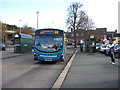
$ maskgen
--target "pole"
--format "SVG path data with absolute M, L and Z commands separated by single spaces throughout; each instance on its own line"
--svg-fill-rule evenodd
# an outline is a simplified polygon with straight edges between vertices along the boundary
M 74 27 L 74 47 L 77 48 L 76 37 L 76 31 Z
M 21 19 L 20 21 L 20 34 L 21 32 Z
M 92 46 L 92 41 L 91 40 L 89 31 L 87 29 L 87 34 L 88 38 L 87 38 L 89 42 L 88 46 L 89 45 L 88 51 L 89 49 L 89 55 L 93 55 L 92 51 L 93 53 Z
M 38 16 L 39 12 L 37 10 L 37 31 L 38 29 Z

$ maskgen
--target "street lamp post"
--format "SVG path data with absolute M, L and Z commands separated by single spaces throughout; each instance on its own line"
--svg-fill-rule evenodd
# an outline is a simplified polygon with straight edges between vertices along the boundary
M 20 34 L 21 32 L 21 19 L 20 21 Z
M 38 16 L 39 12 L 37 10 L 37 31 L 38 29 Z

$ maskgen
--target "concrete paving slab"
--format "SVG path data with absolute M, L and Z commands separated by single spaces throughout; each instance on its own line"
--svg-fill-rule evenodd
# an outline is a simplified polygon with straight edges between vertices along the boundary
M 93 55 L 88 55 L 88 53 L 84 53 L 78 52 L 75 57 L 72 64 L 66 77 L 63 83 L 61 88 L 118 88 L 118 67 L 117 65 L 113 65 L 109 63 L 109 58 L 111 58 L 100 53 L 96 53 Z

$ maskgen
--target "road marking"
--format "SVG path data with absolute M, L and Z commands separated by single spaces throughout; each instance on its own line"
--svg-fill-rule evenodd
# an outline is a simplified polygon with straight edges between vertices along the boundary
M 61 87 L 64 80 L 71 65 L 76 53 L 77 53 L 77 49 L 71 58 L 68 63 L 65 67 L 61 74 L 60 74 L 58 78 L 52 87 L 51 90 L 54 90 L 54 88 L 60 88 Z

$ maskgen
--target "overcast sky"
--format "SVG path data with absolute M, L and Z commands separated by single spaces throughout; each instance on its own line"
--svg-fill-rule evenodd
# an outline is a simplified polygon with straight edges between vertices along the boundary
M 20 27 L 20 19 L 21 21 L 21 26 L 27 25 L 30 27 L 37 28 L 37 13 L 35 12 L 39 11 L 39 29 L 44 28 L 55 28 L 62 29 L 66 31 L 67 31 L 66 23 L 67 15 L 67 9 L 73 1 L 74 2 L 80 2 L 84 5 L 83 6 L 81 9 L 85 11 L 88 16 L 94 21 L 96 28 L 104 28 L 106 27 L 108 31 L 113 31 L 117 29 L 118 29 L 118 1 L 120 0 L 0 0 L 0 21 L 2 21 L 2 23 L 6 23 L 12 25 L 18 25 L 16 26 Z

